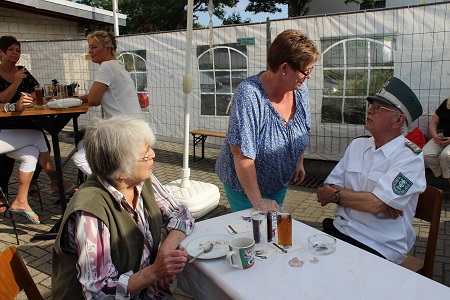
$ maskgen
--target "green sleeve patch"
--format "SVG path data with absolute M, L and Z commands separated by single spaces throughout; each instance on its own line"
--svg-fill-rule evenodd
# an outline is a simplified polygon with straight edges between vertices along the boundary
M 395 194 L 400 195 L 405 195 L 406 193 L 410 188 L 413 184 L 407 177 L 400 172 L 393 181 L 392 184 L 392 189 Z

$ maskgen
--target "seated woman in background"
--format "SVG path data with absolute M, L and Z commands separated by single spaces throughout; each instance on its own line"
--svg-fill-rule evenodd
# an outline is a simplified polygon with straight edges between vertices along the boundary
M 444 176 L 442 177 L 450 181 L 450 107 L 450 102 L 448 98 L 438 107 L 429 124 L 429 132 L 432 137 L 424 147 L 423 150 L 425 165 L 431 169 L 435 177 Z
M 117 49 L 117 43 L 114 34 L 103 31 L 96 31 L 88 35 L 87 39 L 89 46 L 89 52 L 92 62 L 96 63 L 100 65 L 92 86 L 89 91 L 89 95 L 84 95 L 79 98 L 84 102 L 88 102 L 91 106 L 102 106 L 102 110 L 106 118 L 118 115 L 141 115 L 142 113 L 137 95 L 134 82 L 122 63 L 116 59 Z M 77 146 L 77 151 L 73 158 L 74 163 L 85 175 L 91 175 L 91 170 L 87 161 L 84 146 L 84 142 L 80 141 Z
M 54 167 L 44 137 L 39 131 L 31 129 L 2 129 L 0 132 L 0 154 L 5 154 L 9 157 L 19 160 L 20 164 L 18 174 L 18 188 L 17 195 L 11 206 L 12 212 L 26 217 L 32 222 L 36 224 L 40 223 L 38 216 L 34 212 L 28 203 L 27 194 L 37 161 L 51 177 L 56 176 Z M 20 99 L 14 105 L 16 111 L 21 111 L 32 103 L 32 97 L 23 94 Z M 3 112 L 8 105 L 4 104 L 0 104 L 0 108 Z M 3 206 L 0 210 L 1 213 L 7 209 Z M 5 202 L 5 199 L 0 199 L 1 204 Z
M 0 103 L 6 104 L 9 103 L 15 103 L 21 99 L 21 93 L 28 93 L 34 100 L 35 96 L 34 87 L 40 83 L 33 77 L 25 67 L 16 65 L 20 59 L 21 53 L 21 46 L 19 41 L 13 36 L 2 36 L 0 39 Z M 49 143 L 41 128 L 28 118 L 13 117 L 11 118 L 0 118 L 0 129 L 35 129 L 34 134 L 41 135 L 46 142 L 49 152 L 50 148 Z M 0 184 L 5 192 L 14 167 L 14 159 L 7 156 L 0 156 L 0 163 L 2 167 L 2 172 L 0 172 Z M 37 164 L 29 190 L 29 195 L 33 197 L 37 197 L 37 186 L 33 182 L 37 179 L 42 168 Z M 51 180 L 51 190 L 57 193 L 54 195 L 59 196 L 57 183 L 55 173 L 47 173 Z M 76 186 L 65 181 L 64 186 L 67 193 L 73 192 Z
M 180 242 L 193 230 L 194 220 L 187 208 L 176 203 L 152 173 L 155 154 L 151 147 L 155 141 L 155 137 L 147 122 L 136 116 L 118 116 L 108 119 L 95 119 L 87 126 L 84 138 L 87 158 L 93 173 L 74 195 L 67 207 L 53 249 L 52 274 L 52 299 L 90 299 L 94 298 L 129 299 L 171 299 L 169 287 L 174 277 L 182 271 L 187 260 L 187 254 L 183 248 L 178 249 Z M 166 239 L 161 243 L 161 232 L 163 228 L 169 232 Z

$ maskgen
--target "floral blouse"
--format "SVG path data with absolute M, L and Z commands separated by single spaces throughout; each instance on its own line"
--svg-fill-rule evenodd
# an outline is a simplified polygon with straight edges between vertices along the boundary
M 110 250 L 110 232 L 103 222 L 92 214 L 82 211 L 77 211 L 70 216 L 62 238 L 62 251 L 78 256 L 77 270 L 78 278 L 83 287 L 83 291 L 87 299 L 161 299 L 165 296 L 164 292 L 156 293 L 151 286 L 142 292 L 132 296 L 128 292 L 128 281 L 133 274 L 132 270 L 120 275 L 112 262 Z M 194 227 L 194 219 L 185 206 L 176 204 L 173 198 L 153 174 L 151 179 L 156 201 L 162 213 L 163 219 L 163 227 L 169 231 L 175 229 L 182 231 L 187 235 L 191 233 Z M 135 210 L 129 205 L 124 196 L 106 181 L 100 180 L 101 183 L 121 206 L 128 211 L 139 227 L 152 248 L 153 246 L 153 238 L 148 221 L 145 217 L 141 194 L 143 183 L 136 187 L 139 195 L 138 205 Z M 150 250 L 145 242 L 141 262 L 140 270 L 150 265 Z

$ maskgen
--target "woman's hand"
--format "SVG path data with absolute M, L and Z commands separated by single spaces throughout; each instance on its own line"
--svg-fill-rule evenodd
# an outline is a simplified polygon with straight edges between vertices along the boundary
M 164 278 L 173 276 L 179 274 L 184 268 L 185 264 L 187 261 L 187 254 L 183 247 L 178 250 L 172 250 L 160 249 L 157 254 L 155 261 L 152 266 L 153 271 L 159 280 Z
M 299 185 L 303 182 L 306 176 L 306 174 L 303 163 L 304 159 L 304 154 L 302 154 L 297 164 L 295 172 L 291 180 L 291 184 L 299 186 L 297 185 Z
M 15 74 L 15 82 L 16 82 L 20 85 L 22 83 L 23 79 L 27 77 L 26 72 L 27 72 L 26 68 L 23 68 L 21 69 L 17 72 Z
M 16 111 L 22 111 L 27 107 L 31 105 L 33 100 L 29 94 L 23 93 L 21 94 L 21 98 L 17 101 L 15 105 Z
M 441 147 L 445 147 L 450 144 L 450 138 L 446 137 L 444 137 L 436 135 L 437 136 L 433 136 L 433 138 L 436 144 L 440 146 Z

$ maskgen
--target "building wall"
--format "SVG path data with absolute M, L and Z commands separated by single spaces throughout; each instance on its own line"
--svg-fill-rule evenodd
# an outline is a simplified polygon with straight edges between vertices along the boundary
M 19 40 L 53 40 L 64 39 L 81 38 L 85 36 L 84 31 L 84 27 L 80 27 L 77 22 L 59 19 L 30 13 L 22 12 L 15 10 L 2 8 L 0 11 L 0 31 L 1 35 L 10 35 L 14 36 Z

